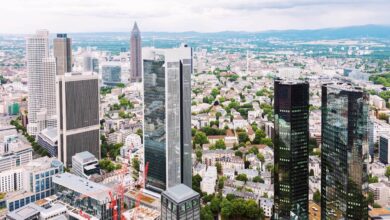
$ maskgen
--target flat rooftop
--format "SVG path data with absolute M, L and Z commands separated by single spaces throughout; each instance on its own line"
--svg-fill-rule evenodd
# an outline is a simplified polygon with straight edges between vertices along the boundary
M 348 83 L 328 83 L 330 84 L 326 84 L 322 85 L 327 87 L 344 91 L 355 92 L 363 92 L 362 88 Z
M 195 197 L 199 196 L 199 194 L 187 186 L 183 184 L 179 184 L 175 186 L 170 188 L 163 192 L 163 194 L 172 199 L 177 203 L 179 203 Z
M 18 220 L 30 219 L 30 217 L 38 214 L 45 209 L 33 203 L 31 203 L 18 209 L 14 211 L 7 214 L 7 216 L 8 216 L 13 219 Z
M 109 192 L 113 190 L 103 185 L 96 183 L 75 175 L 68 173 L 62 173 L 64 174 L 60 174 L 53 176 L 53 180 L 52 178 L 53 183 L 57 184 L 74 191 L 86 196 L 93 198 L 104 203 L 110 201 Z
M 52 167 L 57 167 L 63 164 L 56 158 L 50 158 L 46 156 L 44 157 L 38 158 L 34 160 L 31 161 L 25 165 L 24 166 L 25 169 L 33 172 L 40 171 L 48 169 Z

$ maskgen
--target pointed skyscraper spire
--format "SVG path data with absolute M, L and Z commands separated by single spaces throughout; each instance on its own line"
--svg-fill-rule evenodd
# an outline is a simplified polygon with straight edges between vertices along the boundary
M 131 33 L 130 47 L 131 55 L 131 81 L 135 82 L 137 81 L 141 81 L 142 77 L 141 75 L 142 73 L 142 60 L 141 47 L 141 35 L 138 27 L 137 22 L 135 22 Z
M 132 32 L 140 32 L 136 21 L 133 26 Z

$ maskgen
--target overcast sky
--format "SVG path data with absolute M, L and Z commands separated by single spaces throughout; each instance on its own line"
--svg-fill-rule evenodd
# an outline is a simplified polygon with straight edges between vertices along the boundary
M 315 29 L 319 28 L 371 24 L 390 24 L 390 0 L 0 0 L 0 33 L 33 33 L 37 29 L 47 29 L 51 32 L 89 32 L 130 31 L 134 21 L 138 22 L 141 31 L 166 31 L 170 32 L 193 31 L 207 32 L 226 31 L 255 31 L 293 29 Z

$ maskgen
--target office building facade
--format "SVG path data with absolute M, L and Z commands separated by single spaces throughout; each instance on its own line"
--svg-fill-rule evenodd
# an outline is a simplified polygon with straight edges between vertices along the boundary
M 64 169 L 63 165 L 59 160 L 55 158 L 42 157 L 31 161 L 22 168 L 22 181 L 21 185 L 23 190 L 16 192 L 7 195 L 6 201 L 8 210 L 12 211 L 26 205 L 47 197 L 53 195 L 54 191 L 52 187 L 52 177 L 57 174 L 63 173 Z
M 55 65 L 49 57 L 49 44 L 48 40 L 49 32 L 45 30 L 40 30 L 34 35 L 27 38 L 26 43 L 26 53 L 28 82 L 28 121 L 27 130 L 30 135 L 37 135 L 42 130 L 47 127 L 47 117 L 51 118 L 50 112 L 52 112 L 52 106 L 48 105 L 54 92 L 55 95 L 54 87 L 51 85 L 56 82 L 51 80 L 55 74 Z M 50 115 L 47 115 L 48 111 Z
M 146 184 L 146 188 L 161 192 L 182 182 L 191 188 L 192 182 L 191 153 L 192 149 L 191 142 L 191 90 L 192 56 L 192 49 L 184 46 L 180 48 L 162 50 L 152 49 L 145 50 L 144 63 L 144 144 L 145 164 L 149 162 L 149 167 L 148 180 Z
M 390 160 L 390 135 L 388 135 L 382 134 L 384 135 L 380 135 L 379 140 L 379 161 L 385 164 L 389 164 Z
M 62 34 L 57 34 L 57 37 L 53 39 L 53 51 L 56 63 L 56 69 L 57 75 L 64 75 L 64 73 L 71 72 L 72 70 L 72 56 L 71 39 L 67 37 L 67 34 L 61 33 Z
M 112 201 L 110 197 L 109 193 L 113 191 L 112 189 L 103 185 L 96 183 L 75 175 L 68 173 L 65 173 L 53 176 L 53 185 L 54 191 L 58 196 L 58 200 L 59 200 L 68 205 L 76 208 L 81 210 L 86 213 L 93 216 L 98 219 L 110 220 L 120 220 L 122 216 L 118 215 L 116 219 L 114 219 L 114 211 L 110 204 Z M 116 201 L 117 206 L 116 208 L 118 213 L 121 213 L 120 199 L 116 196 L 114 191 L 113 193 L 113 197 Z
M 141 43 L 142 45 L 141 39 L 141 35 L 140 31 L 136 22 L 135 21 L 131 34 L 130 45 L 131 55 L 130 53 L 131 63 L 131 75 L 130 77 L 132 82 L 140 81 L 142 78 L 142 48 Z
M 368 219 L 367 201 L 366 198 L 368 190 L 367 177 L 368 149 L 368 95 L 359 88 L 354 87 L 348 84 L 328 84 L 322 86 L 322 138 L 321 161 L 321 219 Z
M 86 151 L 75 154 L 72 158 L 72 172 L 76 175 L 84 178 L 89 179 L 91 175 L 96 174 L 100 174 L 100 169 L 98 160 L 94 155 L 87 151 Z
M 102 76 L 103 84 L 107 86 L 115 86 L 119 83 L 121 83 L 121 74 L 122 70 L 121 65 L 119 62 L 111 62 L 107 63 L 103 63 L 101 68 L 101 72 Z
M 309 134 L 309 129 L 308 125 L 309 119 L 309 84 L 306 82 L 298 81 L 276 80 L 274 84 L 274 109 L 275 115 L 274 126 L 275 130 L 274 141 L 274 193 L 274 215 L 275 219 L 289 219 L 293 216 L 297 216 L 301 219 L 308 219 L 309 172 L 308 170 L 309 156 L 309 150 L 308 146 Z
M 83 74 L 79 73 L 68 73 L 68 74 L 57 76 L 57 114 L 59 119 L 58 134 L 58 158 L 67 166 L 72 166 L 72 156 L 79 152 L 88 151 L 92 153 L 95 157 L 100 158 L 99 133 L 100 126 L 99 115 L 99 86 L 98 77 L 96 74 L 88 73 Z

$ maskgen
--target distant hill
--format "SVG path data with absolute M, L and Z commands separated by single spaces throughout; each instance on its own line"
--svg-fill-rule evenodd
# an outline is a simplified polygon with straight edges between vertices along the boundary
M 142 32 L 142 35 L 146 38 L 168 38 L 172 39 L 195 38 L 200 39 L 211 38 L 216 39 L 239 38 L 257 38 L 261 39 L 270 38 L 276 38 L 290 40 L 309 40 L 354 39 L 371 38 L 382 39 L 386 39 L 390 40 L 390 26 L 374 25 L 366 25 L 362 26 L 355 26 L 336 28 L 332 28 L 309 30 L 287 30 L 275 31 L 275 30 L 260 32 L 249 32 L 229 31 L 209 33 L 196 32 L 192 31 L 186 32 Z M 131 33 L 123 32 L 102 32 L 98 33 L 70 33 L 69 35 L 77 38 L 81 38 L 92 37 L 90 36 L 105 38 L 109 37 L 128 38 Z
M 275 37 L 293 39 L 300 39 L 304 40 L 311 39 L 350 39 L 373 38 L 377 38 L 386 39 L 390 40 L 390 26 L 370 25 L 365 25 L 363 26 L 356 26 L 337 28 L 331 28 L 312 30 L 297 30 L 275 31 L 270 31 L 259 33 L 259 36 L 268 37 Z

